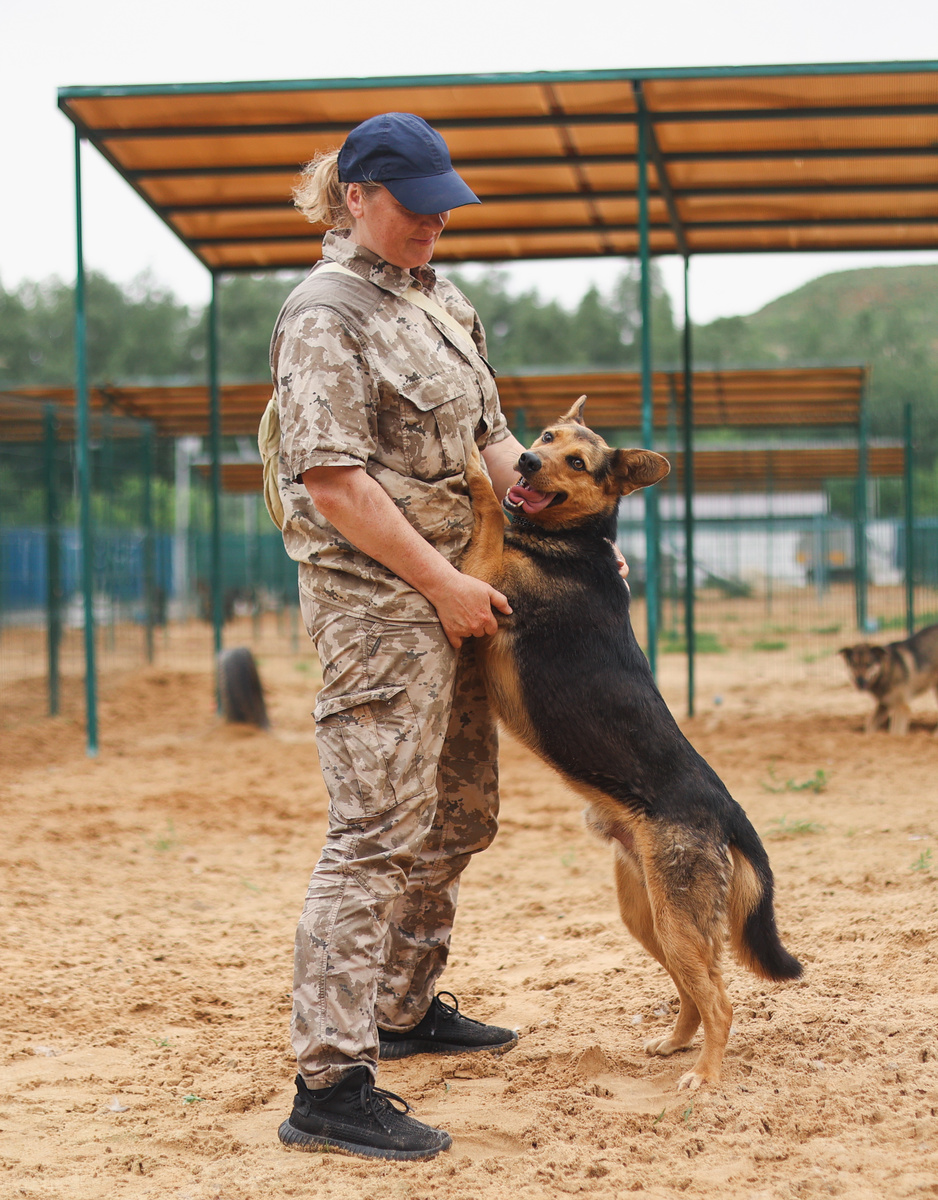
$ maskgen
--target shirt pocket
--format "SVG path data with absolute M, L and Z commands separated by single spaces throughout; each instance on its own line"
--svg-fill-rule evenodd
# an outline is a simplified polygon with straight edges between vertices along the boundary
M 481 413 L 471 414 L 465 379 L 455 374 L 434 376 L 400 388 L 404 451 L 409 471 L 413 478 L 431 481 L 463 473 L 477 420 Z
M 317 703 L 313 713 L 322 769 L 335 813 L 347 824 L 361 823 L 385 813 L 401 801 L 418 797 L 428 786 L 420 769 L 421 749 L 418 719 L 404 685 L 393 685 L 328 698 Z

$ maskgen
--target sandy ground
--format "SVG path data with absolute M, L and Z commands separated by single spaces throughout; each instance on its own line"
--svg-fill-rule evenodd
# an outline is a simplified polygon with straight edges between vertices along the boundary
M 8 722 L 2 733 L 0 1128 L 0 1196 L 89 1200 L 118 1195 L 203 1200 L 303 1197 L 477 1200 L 564 1195 L 739 1198 L 840 1195 L 852 1198 L 938 1195 L 938 745 L 934 697 L 923 698 L 907 739 L 862 735 L 867 702 L 829 667 L 810 653 L 779 682 L 770 656 L 748 651 L 699 658 L 700 712 L 683 729 L 725 779 L 765 839 L 776 872 L 778 921 L 788 946 L 807 964 L 804 980 L 771 986 L 726 963 L 735 1016 L 721 1085 L 690 1095 L 674 1089 L 690 1058 L 649 1059 L 642 1040 L 666 1027 L 677 1005 L 673 985 L 623 930 L 616 913 L 609 848 L 583 830 L 579 802 L 541 765 L 506 737 L 503 747 L 503 815 L 500 836 L 466 873 L 450 968 L 443 980 L 470 1014 L 521 1029 L 520 1046 L 506 1057 L 416 1058 L 382 1066 L 380 1083 L 410 1100 L 420 1117 L 453 1132 L 453 1150 L 428 1164 L 390 1164 L 284 1150 L 275 1129 L 290 1107 L 294 1069 L 287 1037 L 293 928 L 324 828 L 325 798 L 316 763 L 310 719 L 317 672 L 309 652 L 257 654 L 273 724 L 269 733 L 225 725 L 215 717 L 210 667 L 152 667 L 103 687 L 100 755 L 87 758 L 73 682 L 61 718 Z M 660 667 L 665 694 L 682 712 L 683 660 L 669 655 Z M 6 711 L 41 709 L 40 681 L 23 680 Z

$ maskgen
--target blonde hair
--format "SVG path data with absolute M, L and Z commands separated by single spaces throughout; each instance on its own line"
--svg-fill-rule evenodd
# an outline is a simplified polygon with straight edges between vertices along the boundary
M 338 170 L 338 148 L 324 152 L 317 152 L 313 159 L 305 164 L 293 189 L 294 204 L 309 222 L 343 230 L 351 229 L 352 219 L 346 203 L 346 190 L 348 185 L 340 181 Z M 378 189 L 381 184 L 364 182 L 359 185 L 366 195 Z

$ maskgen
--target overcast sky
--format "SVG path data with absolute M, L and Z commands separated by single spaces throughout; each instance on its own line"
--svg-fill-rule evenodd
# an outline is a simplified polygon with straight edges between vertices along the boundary
M 938 18 L 935 0 L 784 0 L 642 0 L 525 0 L 474 0 L 470 5 L 383 0 L 357 0 L 344 4 L 262 4 L 252 0 L 159 0 L 159 4 L 108 0 L 33 0 L 1 5 L 0 40 L 3 149 L 0 194 L 0 282 L 9 289 L 25 278 L 74 277 L 73 125 L 55 107 L 58 86 L 219 81 L 674 66 L 938 59 Z M 208 274 L 95 150 L 83 154 L 86 264 L 124 283 L 146 269 L 189 303 L 204 303 L 209 291 Z M 819 275 L 860 265 L 938 261 L 938 253 L 892 254 L 705 256 L 692 260 L 692 315 L 696 322 L 749 311 Z M 511 267 L 514 284 L 574 303 L 592 281 L 607 287 L 621 267 L 614 261 L 585 260 Z M 664 259 L 665 280 L 680 306 L 681 262 Z

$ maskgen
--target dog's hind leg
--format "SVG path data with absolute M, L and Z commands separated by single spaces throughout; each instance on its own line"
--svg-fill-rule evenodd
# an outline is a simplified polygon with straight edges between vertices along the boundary
M 654 917 L 640 866 L 630 851 L 617 844 L 615 862 L 615 879 L 620 913 L 623 921 L 630 932 L 653 957 L 669 972 L 678 991 L 680 1006 L 674 1027 L 666 1036 L 645 1040 L 644 1047 L 647 1053 L 665 1056 L 689 1047 L 700 1024 L 700 1015 L 696 1005 L 679 980 L 670 970 L 665 954 L 656 934 Z
M 900 701 L 894 705 L 890 712 L 889 723 L 889 731 L 891 735 L 904 736 L 908 733 L 910 724 L 911 710 L 908 703 Z
M 667 834 L 660 833 L 643 857 L 647 890 L 654 923 L 654 932 L 664 956 L 664 963 L 678 989 L 684 1011 L 684 996 L 697 1011 L 704 1035 L 702 1050 L 692 1068 L 678 1081 L 678 1090 L 699 1088 L 704 1083 L 717 1083 L 732 1021 L 732 1008 L 723 984 L 719 962 L 726 933 L 726 906 L 730 872 L 728 859 L 705 840 L 697 840 L 691 832 L 676 829 Z M 674 1030 L 652 1053 L 669 1053 L 683 1031 L 680 1014 Z

